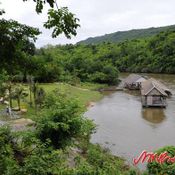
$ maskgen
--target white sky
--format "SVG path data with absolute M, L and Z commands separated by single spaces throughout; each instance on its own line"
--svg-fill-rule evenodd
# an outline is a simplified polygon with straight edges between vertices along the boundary
M 0 0 L 2 4 L 0 6 L 6 10 L 6 13 L 3 17 L 7 19 L 13 19 L 31 26 L 38 27 L 43 33 L 39 38 L 36 44 L 38 47 L 43 46 L 47 44 L 51 44 L 53 45 L 58 44 L 75 43 L 78 41 L 85 39 L 89 37 L 97 36 L 118 31 L 122 31 L 130 29 L 153 27 L 171 25 L 175 24 L 175 0 L 57 0 L 59 6 L 68 6 L 71 12 L 73 12 L 80 20 L 81 28 L 77 30 L 78 35 L 70 40 L 65 38 L 63 35 L 55 39 L 51 39 L 51 31 L 47 30 L 42 27 L 43 22 L 47 21 L 46 9 L 42 15 L 37 15 L 35 11 L 35 7 L 33 1 L 25 2 L 25 3 L 21 0 Z

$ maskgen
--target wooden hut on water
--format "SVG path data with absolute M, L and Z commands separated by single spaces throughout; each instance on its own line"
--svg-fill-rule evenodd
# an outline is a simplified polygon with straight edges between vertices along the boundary
M 166 107 L 167 103 L 166 102 L 166 98 L 171 95 L 171 91 L 163 84 L 152 78 L 150 78 L 150 79 L 143 82 L 142 81 L 141 88 L 141 92 L 142 106 L 145 107 Z
M 141 83 L 147 80 L 142 76 L 137 74 L 130 74 L 123 82 L 124 89 L 125 88 L 132 90 L 139 90 L 141 87 Z

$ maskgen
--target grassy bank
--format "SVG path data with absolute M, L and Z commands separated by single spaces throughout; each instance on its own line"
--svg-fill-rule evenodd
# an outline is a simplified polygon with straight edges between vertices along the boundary
M 89 102 L 93 101 L 94 102 L 99 100 L 104 96 L 97 90 L 100 88 L 102 88 L 106 86 L 106 85 L 95 84 L 89 83 L 82 83 L 76 86 L 71 86 L 70 84 L 62 83 L 54 83 L 52 84 L 40 84 L 41 88 L 42 86 L 46 92 L 47 93 L 49 93 L 55 90 L 56 89 L 58 89 L 60 92 L 65 93 L 72 98 L 76 98 L 81 104 L 86 106 Z
M 44 90 L 46 94 L 51 93 L 55 90 L 59 91 L 62 93 L 64 93 L 71 98 L 75 98 L 80 104 L 86 107 L 91 103 L 89 102 L 95 102 L 100 100 L 103 96 L 98 90 L 98 89 L 106 87 L 107 85 L 96 84 L 88 83 L 82 83 L 76 86 L 73 86 L 69 84 L 65 83 L 47 83 L 45 84 L 39 84 L 39 87 L 42 87 Z M 34 108 L 29 105 L 30 103 L 29 95 L 27 97 L 21 100 L 21 107 L 27 109 L 27 113 L 22 115 L 22 117 L 26 118 L 30 118 L 34 120 L 37 118 L 37 115 Z M 0 108 L 1 112 L 2 111 L 6 109 L 6 105 L 2 105 L 1 103 Z M 13 107 L 15 108 L 17 107 L 17 103 L 16 100 L 13 100 Z M 28 94 L 29 94 L 29 89 L 28 85 L 23 84 L 25 85 L 24 86 Z M 0 117 L 3 120 L 9 119 L 3 116 L 1 114 Z

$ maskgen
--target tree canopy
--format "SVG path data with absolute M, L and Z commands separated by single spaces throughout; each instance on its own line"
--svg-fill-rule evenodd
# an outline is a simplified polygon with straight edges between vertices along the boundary
M 35 63 L 36 68 L 38 65 L 38 68 L 33 74 L 38 81 L 68 81 L 66 82 L 72 81 L 76 82 L 79 78 L 80 81 L 86 81 L 102 83 L 115 84 L 117 83 L 118 74 L 118 70 L 121 72 L 134 72 L 171 73 L 175 73 L 175 58 L 174 46 L 175 38 L 175 31 L 171 30 L 167 30 L 169 31 L 162 32 L 156 36 L 144 39 L 125 41 L 121 43 L 105 43 L 94 45 L 85 45 L 81 44 L 73 45 L 67 45 L 47 46 L 37 50 L 35 55 L 32 59 Z
M 37 37 L 40 33 L 39 29 L 35 28 L 22 24 L 21 24 L 17 22 L 18 21 L 1 19 L 0 22 L 0 34 L 1 32 L 0 39 L 0 50 L 1 50 L 0 54 L 1 62 L 0 66 L 1 70 L 4 69 L 8 71 L 8 73 L 12 74 L 16 74 L 19 70 L 20 69 L 24 68 L 24 64 L 22 63 L 26 62 L 27 58 L 28 57 L 25 56 L 34 54 L 35 50 L 35 47 L 33 43 L 37 38 Z

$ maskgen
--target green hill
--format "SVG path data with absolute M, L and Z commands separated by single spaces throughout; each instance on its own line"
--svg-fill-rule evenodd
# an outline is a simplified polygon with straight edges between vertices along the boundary
M 126 40 L 139 39 L 147 37 L 153 36 L 163 31 L 166 31 L 168 29 L 175 29 L 175 25 L 171 25 L 171 26 L 160 27 L 156 28 L 140 29 L 136 29 L 127 31 L 119 31 L 114 33 L 108 34 L 102 36 L 92 37 L 82 41 L 78 42 L 78 44 L 96 44 L 104 42 L 122 42 Z

